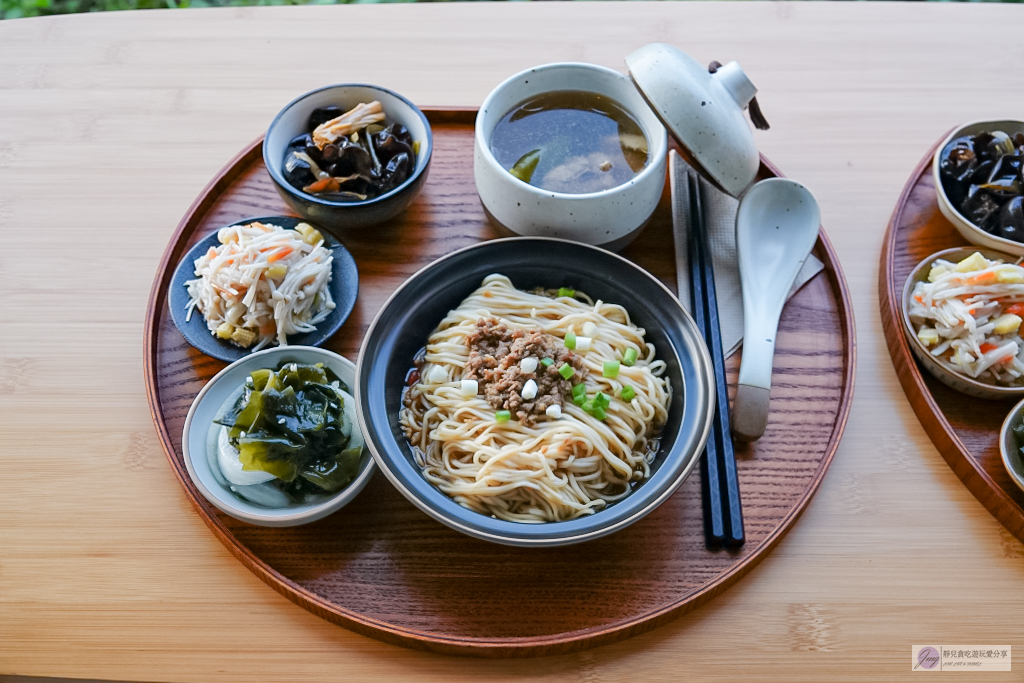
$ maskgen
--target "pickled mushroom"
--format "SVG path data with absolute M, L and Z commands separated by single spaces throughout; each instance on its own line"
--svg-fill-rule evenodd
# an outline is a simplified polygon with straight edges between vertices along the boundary
M 1024 243 L 1024 226 L 1020 217 L 1020 202 L 1024 192 L 1024 133 L 1012 137 L 1002 130 L 955 138 L 943 150 L 940 157 L 940 180 L 949 202 L 967 219 L 981 229 L 991 234 Z
M 385 120 L 385 116 L 381 103 L 376 100 L 370 103 L 361 103 L 349 111 L 316 127 L 312 134 L 313 141 L 322 151 L 326 145 L 334 142 L 343 136 L 347 136 L 356 133 L 371 124 L 378 123 Z
M 309 122 L 312 132 L 294 137 L 287 148 L 283 168 L 284 179 L 296 189 L 333 201 L 362 201 L 389 192 L 406 182 L 415 169 L 418 146 L 406 128 L 397 122 L 388 123 L 381 102 L 360 103 L 346 112 L 335 106 L 320 107 L 310 114 Z

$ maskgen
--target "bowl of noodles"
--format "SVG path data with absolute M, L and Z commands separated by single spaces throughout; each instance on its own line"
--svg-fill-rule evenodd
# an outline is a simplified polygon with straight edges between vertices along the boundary
M 650 513 L 676 491 L 696 464 L 707 439 L 713 415 L 713 377 L 709 354 L 691 318 L 668 288 L 634 263 L 599 248 L 551 238 L 526 237 L 494 240 L 462 249 L 439 259 L 412 276 L 384 304 L 364 338 L 357 365 L 355 392 L 367 445 L 387 478 L 416 506 L 439 521 L 470 536 L 504 544 L 539 547 L 583 542 L 621 530 Z

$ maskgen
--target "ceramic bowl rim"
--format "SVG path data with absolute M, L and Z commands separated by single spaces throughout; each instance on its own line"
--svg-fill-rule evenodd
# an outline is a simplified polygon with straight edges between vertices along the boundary
M 584 62 L 565 61 L 548 63 L 525 69 L 510 76 L 493 88 L 480 106 L 474 127 L 475 142 L 485 163 L 508 177 L 514 187 L 538 197 L 552 198 L 565 201 L 585 201 L 614 196 L 631 186 L 643 183 L 663 165 L 656 162 L 668 155 L 668 133 L 659 119 L 660 133 L 649 145 L 648 161 L 643 169 L 626 181 L 613 187 L 595 192 L 583 193 L 568 193 L 544 189 L 525 182 L 507 172 L 494 156 L 490 148 L 490 139 L 494 131 L 484 132 L 481 113 L 491 107 L 498 94 L 519 79 L 532 73 L 557 70 L 566 68 L 590 70 L 623 79 L 631 86 L 636 87 L 628 77 L 609 67 Z M 641 126 L 646 136 L 651 134 L 633 109 L 612 96 L 595 93 L 612 99 Z M 647 104 L 641 93 L 641 101 Z
M 1009 123 L 1017 124 L 1024 130 L 1024 121 L 1011 118 L 1005 119 L 985 119 L 972 121 L 958 126 L 949 133 L 938 146 L 932 160 L 932 173 L 933 181 L 939 202 L 955 215 L 963 225 L 958 227 L 967 227 L 970 232 L 983 238 L 1016 250 L 1021 250 L 1024 254 L 1024 243 L 1016 242 L 985 231 L 963 215 L 958 208 L 949 200 L 941 179 L 941 156 L 943 151 L 954 138 L 961 137 L 965 130 L 980 126 L 986 127 Z M 994 251 L 1000 250 L 985 246 Z
M 917 336 L 909 315 L 909 298 L 921 272 L 934 261 L 957 252 L 969 252 L 967 256 L 975 252 L 980 252 L 987 258 L 986 253 L 1000 256 L 1007 262 L 1016 263 L 1021 257 L 979 245 L 956 247 L 941 250 L 930 255 L 916 265 L 905 282 L 901 298 L 901 314 L 905 334 L 908 338 L 908 343 L 925 355 L 931 354 Z M 933 358 L 935 365 L 946 374 L 975 388 L 997 400 L 1020 396 L 1024 396 L 1024 385 L 1017 387 L 1005 387 L 982 382 L 949 368 L 938 360 Z
M 397 92 L 377 85 L 365 83 L 340 83 L 320 87 L 298 96 L 282 108 L 275 116 L 268 128 L 261 144 L 264 165 L 275 184 L 294 196 L 304 201 L 330 208 L 358 208 L 384 203 L 400 194 L 413 184 L 425 172 L 431 161 L 433 146 L 433 134 L 428 118 L 418 107 L 407 98 Z M 386 93 L 402 101 L 423 123 L 426 133 L 425 151 L 422 147 L 416 157 L 422 155 L 424 159 L 422 166 L 418 162 L 413 172 L 403 183 L 386 193 L 366 200 L 350 202 L 331 201 L 303 191 L 289 184 L 281 172 L 281 160 L 270 160 L 267 144 L 270 134 L 279 123 L 284 114 L 293 107 L 307 98 L 324 91 L 347 88 L 367 88 Z
M 1024 412 L 1024 400 L 1022 400 L 1013 407 L 1005 418 L 1000 429 L 999 440 L 999 446 L 1001 458 L 1004 466 L 1011 478 L 1020 489 L 1024 492 L 1024 473 L 1018 472 L 1012 466 L 1009 459 L 1009 452 L 1006 447 L 1007 438 L 1013 422 Z
M 295 526 L 319 520 L 339 510 L 353 500 L 369 481 L 377 466 L 375 458 L 371 457 L 354 480 L 342 489 L 322 502 L 301 512 L 288 513 L 285 507 L 279 512 L 267 507 L 268 513 L 252 513 L 235 508 L 218 499 L 203 483 L 194 468 L 189 447 L 189 436 L 194 418 L 200 404 L 213 387 L 238 365 L 242 363 L 251 363 L 254 358 L 286 353 L 297 350 L 311 351 L 348 367 L 356 378 L 356 367 L 354 363 L 340 354 L 319 347 L 290 345 L 271 348 L 252 353 L 231 363 L 221 370 L 204 385 L 191 404 L 182 428 L 182 457 L 192 483 L 208 502 L 222 512 L 241 521 L 261 526 Z M 361 428 L 360 410 L 357 400 L 355 410 Z
M 382 305 L 370 324 L 363 339 L 356 364 L 355 396 L 360 408 L 359 415 L 360 427 L 367 436 L 367 445 L 382 472 L 393 486 L 416 507 L 438 522 L 474 538 L 511 546 L 536 548 L 561 546 L 590 541 L 627 528 L 655 510 L 676 492 L 692 472 L 703 456 L 703 450 L 711 432 L 714 415 L 713 367 L 710 354 L 691 317 L 675 295 L 657 278 L 640 266 L 619 255 L 596 246 L 558 238 L 531 236 L 517 236 L 479 242 L 462 248 L 445 255 L 421 268 L 403 282 Z M 362 379 L 372 333 L 396 297 L 413 285 L 423 274 L 464 253 L 498 242 L 506 243 L 510 241 L 541 241 L 600 251 L 634 268 L 662 290 L 690 323 L 699 343 L 695 344 L 697 355 L 691 360 L 699 375 L 707 381 L 704 387 L 705 402 L 712 405 L 703 411 L 704 423 L 695 426 L 697 438 L 692 447 L 693 455 L 666 484 L 660 494 L 651 498 L 631 514 L 614 521 L 615 517 L 609 517 L 608 522 L 583 531 L 570 530 L 560 536 L 546 537 L 524 537 L 511 532 L 481 529 L 466 523 L 460 518 L 434 506 L 404 485 L 389 463 L 390 455 L 379 454 L 371 434 L 375 434 L 362 407 L 365 397 L 362 390 Z M 671 352 L 681 358 L 680 350 L 671 344 Z M 464 514 L 481 514 L 464 508 Z M 568 524 L 578 519 L 565 522 L 553 522 L 548 524 Z M 603 510 L 590 517 L 596 520 Z

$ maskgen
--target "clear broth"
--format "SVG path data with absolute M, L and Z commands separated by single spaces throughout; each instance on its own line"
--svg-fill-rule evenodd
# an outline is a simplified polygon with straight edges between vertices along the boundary
M 497 125 L 491 138 L 491 150 L 500 165 L 530 184 L 550 191 L 577 194 L 597 192 L 625 184 L 647 165 L 649 153 L 648 142 L 639 124 L 614 100 L 591 92 L 577 91 L 556 91 L 543 94 L 522 102 L 505 115 Z M 530 169 L 531 154 L 536 157 L 535 166 Z

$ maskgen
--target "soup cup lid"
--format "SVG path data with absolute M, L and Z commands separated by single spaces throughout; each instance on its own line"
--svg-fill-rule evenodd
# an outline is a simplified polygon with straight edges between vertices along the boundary
M 721 66 L 713 73 L 684 52 L 670 45 L 653 42 L 633 52 L 625 60 L 634 83 L 670 133 L 694 161 L 695 170 L 712 183 L 734 197 L 739 197 L 755 180 L 760 160 L 752 131 L 743 113 L 758 91 L 737 63 L 731 62 Z

